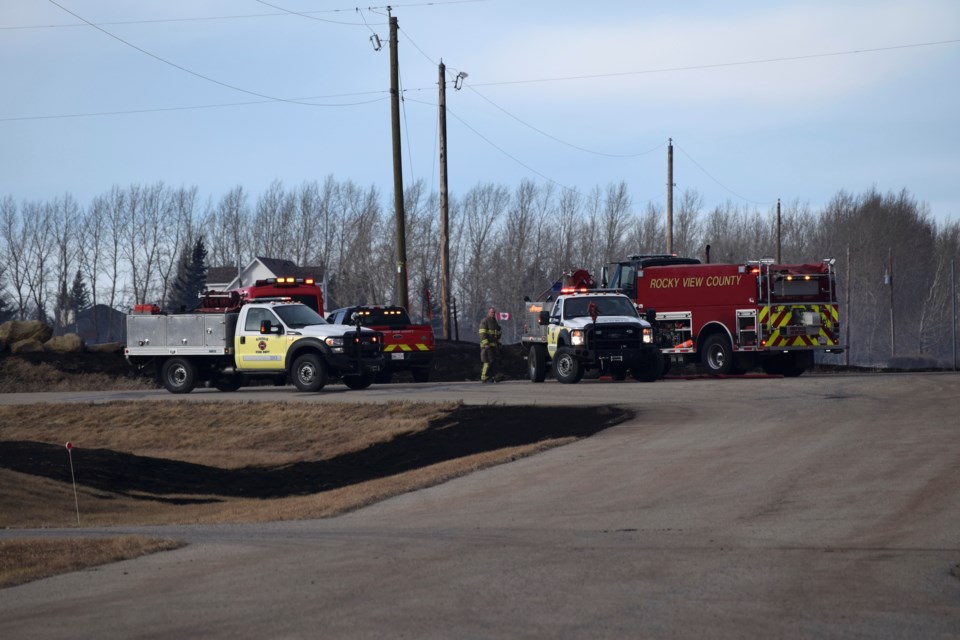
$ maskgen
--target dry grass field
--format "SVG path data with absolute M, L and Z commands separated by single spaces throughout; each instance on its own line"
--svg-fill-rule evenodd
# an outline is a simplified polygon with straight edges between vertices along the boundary
M 215 402 L 48 404 L 0 406 L 0 528 L 77 528 L 81 537 L 83 527 L 268 521 L 327 517 L 585 437 L 627 418 L 619 410 L 530 408 L 449 404 L 329 405 L 251 402 L 234 395 L 234 400 Z M 127 538 L 96 540 L 6 540 L 0 550 L 0 587 L 64 571 L 175 547 L 176 541 Z M 66 373 L 48 364 L 27 364 L 5 357 L 0 370 L 3 392 L 137 388 L 151 384 L 140 379 Z M 77 484 L 75 496 L 70 465 Z

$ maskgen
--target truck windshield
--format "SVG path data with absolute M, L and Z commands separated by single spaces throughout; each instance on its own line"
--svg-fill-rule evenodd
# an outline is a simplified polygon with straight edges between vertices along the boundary
M 626 316 L 637 317 L 637 312 L 632 302 L 625 297 L 615 296 L 595 297 L 571 298 L 566 300 L 564 308 L 566 318 L 590 317 L 589 307 L 592 302 L 596 307 L 598 316 Z
M 275 306 L 273 310 L 289 328 L 301 328 L 306 326 L 315 325 L 328 324 L 315 310 L 301 304 Z

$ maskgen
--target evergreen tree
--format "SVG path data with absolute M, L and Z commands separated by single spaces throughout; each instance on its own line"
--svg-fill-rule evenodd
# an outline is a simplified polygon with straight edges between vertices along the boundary
M 71 286 L 70 299 L 71 305 L 75 313 L 89 309 L 91 306 L 91 299 L 89 290 L 83 278 L 80 270 L 78 268 Z
M 177 274 L 171 287 L 167 302 L 168 308 L 175 310 L 185 309 L 186 310 L 193 309 L 197 304 L 206 284 L 207 271 L 206 260 L 207 253 L 202 237 L 194 243 L 192 250 L 186 244 L 181 252 L 177 268 Z
M 7 321 L 15 318 L 16 312 L 14 308 L 9 305 L 5 296 L 0 291 L 0 324 Z

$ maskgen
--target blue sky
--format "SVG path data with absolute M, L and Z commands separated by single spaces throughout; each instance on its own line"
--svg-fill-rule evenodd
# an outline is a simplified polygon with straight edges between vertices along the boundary
M 908 191 L 942 221 L 960 220 L 960 5 L 956 0 L 777 2 L 678 2 L 523 0 L 435 1 L 392 4 L 398 22 L 405 184 L 418 179 L 437 189 L 437 63 L 446 63 L 450 189 L 458 196 L 480 182 L 516 186 L 524 179 L 582 192 L 624 180 L 637 208 L 665 201 L 667 139 L 675 140 L 674 180 L 679 190 L 698 190 L 707 208 L 729 202 L 767 211 L 778 198 L 821 206 L 839 191 Z M 387 9 L 330 0 L 155 0 L 3 0 L 0 4 L 0 138 L 0 196 L 44 201 L 70 191 L 83 205 L 115 185 L 163 183 L 198 187 L 202 197 L 217 199 L 239 184 L 255 197 L 277 178 L 290 188 L 329 176 L 379 188 L 388 207 L 392 190 Z M 451 85 L 459 70 L 468 74 L 461 91 Z M 378 53 L 370 42 L 376 33 L 384 44 Z

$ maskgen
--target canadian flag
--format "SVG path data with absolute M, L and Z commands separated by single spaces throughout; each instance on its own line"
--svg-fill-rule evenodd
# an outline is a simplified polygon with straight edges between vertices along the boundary
M 498 312 L 498 320 L 510 320 L 511 314 L 508 312 Z

